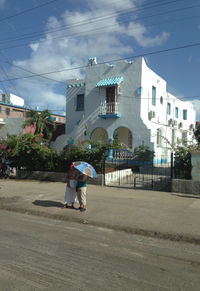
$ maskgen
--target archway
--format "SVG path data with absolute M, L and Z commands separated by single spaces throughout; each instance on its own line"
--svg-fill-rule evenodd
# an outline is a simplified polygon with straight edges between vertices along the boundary
M 107 143 L 108 141 L 108 135 L 107 131 L 103 128 L 98 128 L 94 129 L 94 130 L 91 135 L 92 140 L 96 142 L 102 142 Z
M 129 147 L 131 150 L 132 148 L 132 134 L 130 130 L 128 128 L 124 127 L 120 127 L 118 128 L 114 131 L 113 138 L 117 138 L 120 144 L 121 143 L 122 143 Z

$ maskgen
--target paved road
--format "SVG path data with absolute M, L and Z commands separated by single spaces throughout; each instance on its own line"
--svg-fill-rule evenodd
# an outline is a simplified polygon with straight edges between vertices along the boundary
M 125 290 L 154 290 L 183 290 L 198 291 L 200 284 L 200 246 L 142 237 L 101 227 L 56 220 L 0 210 L 0 291 L 57 290 Z
M 154 191 L 148 191 L 88 185 L 87 196 L 87 211 L 84 213 L 76 210 L 66 209 L 62 209 L 64 197 L 65 184 L 58 182 L 47 182 L 15 180 L 2 180 L 0 183 L 0 209 L 5 209 L 16 212 L 33 214 L 51 218 L 56 218 L 61 220 L 77 222 L 87 221 L 88 224 L 104 227 L 117 230 L 121 230 L 135 234 L 157 237 L 196 243 L 200 244 L 200 229 L 199 225 L 200 217 L 200 196 L 177 195 L 174 193 Z

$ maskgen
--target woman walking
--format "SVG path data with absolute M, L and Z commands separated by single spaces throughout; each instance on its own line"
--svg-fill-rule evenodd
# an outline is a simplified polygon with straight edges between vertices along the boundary
M 67 174 L 66 181 L 67 182 L 65 194 L 64 203 L 64 208 L 68 208 L 70 205 L 74 210 L 74 203 L 77 202 L 76 188 L 77 184 L 76 177 L 77 177 L 77 173 L 76 168 L 75 170 L 73 163 L 70 167 L 70 169 Z
M 86 211 L 86 200 L 87 184 L 87 176 L 80 172 L 80 174 L 78 175 L 76 179 L 77 181 L 77 196 L 80 206 L 79 208 L 81 212 L 84 211 Z

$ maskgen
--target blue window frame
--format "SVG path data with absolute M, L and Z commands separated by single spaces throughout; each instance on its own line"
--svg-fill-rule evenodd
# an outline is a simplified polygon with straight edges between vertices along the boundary
M 187 110 L 185 108 L 183 111 L 183 120 L 187 120 Z
M 156 87 L 152 86 L 152 105 L 156 105 Z
M 170 115 L 171 115 L 171 103 L 168 102 L 167 105 L 167 114 Z
M 179 110 L 177 106 L 175 109 L 175 117 L 178 118 L 179 112 Z

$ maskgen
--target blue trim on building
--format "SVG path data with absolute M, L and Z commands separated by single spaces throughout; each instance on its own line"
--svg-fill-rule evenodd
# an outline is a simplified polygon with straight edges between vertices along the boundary
M 123 77 L 114 77 L 116 78 L 111 78 L 100 80 L 96 85 L 96 87 L 102 87 L 107 86 L 116 85 L 120 84 L 123 80 Z
M 67 88 L 80 87 L 84 87 L 85 86 L 85 82 L 83 82 L 79 83 L 69 84 L 68 83 Z
M 30 109 L 24 106 L 15 105 L 11 103 L 5 103 L 0 101 L 1 106 L 2 105 L 9 106 L 16 108 L 23 109 L 28 109 L 26 110 Z
M 26 110 L 28 111 L 29 110 L 34 110 L 38 112 L 41 112 L 41 110 L 34 109 L 24 106 L 15 105 L 10 103 L 5 103 L 1 101 L 0 100 L 0 105 L 9 106 L 15 108 Z M 54 115 L 60 117 L 65 117 L 66 119 L 66 116 L 61 114 L 56 114 L 51 112 L 51 115 Z
M 98 115 L 99 117 L 104 119 L 109 118 L 120 118 L 121 115 L 119 114 L 102 114 Z
M 159 165 L 162 164 L 168 164 L 168 159 L 166 158 L 162 158 L 158 159 L 154 158 L 154 165 L 159 164 Z

